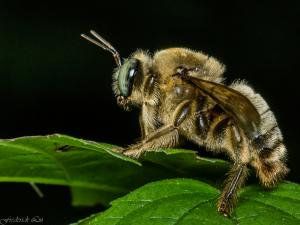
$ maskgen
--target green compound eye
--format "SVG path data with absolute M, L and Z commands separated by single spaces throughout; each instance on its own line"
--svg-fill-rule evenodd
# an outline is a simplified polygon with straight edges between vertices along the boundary
M 123 65 L 120 68 L 118 79 L 119 87 L 121 96 L 128 97 L 131 93 L 135 75 L 137 74 L 138 68 L 138 60 L 136 59 L 130 59 L 126 61 L 125 61 Z

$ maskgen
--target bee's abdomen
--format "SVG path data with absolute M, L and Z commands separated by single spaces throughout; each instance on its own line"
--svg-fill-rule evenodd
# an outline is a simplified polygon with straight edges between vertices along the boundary
M 277 182 L 276 181 L 285 176 L 288 170 L 285 164 L 287 153 L 285 145 L 283 143 L 283 137 L 279 128 L 275 117 L 273 113 L 266 102 L 259 94 L 254 92 L 252 88 L 242 82 L 237 83 L 233 83 L 230 87 L 238 91 L 248 98 L 256 108 L 260 115 L 261 119 L 260 125 L 258 129 L 259 135 L 252 141 L 253 153 L 253 160 L 252 164 L 257 170 L 258 175 L 261 181 L 265 186 L 270 186 Z
M 260 125 L 258 129 L 259 135 L 253 140 L 253 144 L 256 149 L 261 157 L 268 161 L 276 161 L 279 159 L 285 158 L 286 152 L 285 147 L 283 143 L 283 138 L 275 117 L 273 113 L 266 102 L 261 96 L 260 94 L 254 92 L 252 88 L 242 82 L 238 82 L 240 83 L 235 83 L 231 85 L 232 88 L 240 92 L 248 98 L 256 108 L 260 115 L 261 119 Z
M 283 143 L 283 138 L 281 134 L 280 130 L 277 124 L 278 123 L 274 123 L 272 128 L 271 128 L 267 131 L 265 133 L 261 133 L 257 138 L 253 140 L 253 145 L 258 152 L 259 157 L 263 160 L 267 162 L 275 162 L 279 160 L 285 161 L 286 155 L 286 149 Z

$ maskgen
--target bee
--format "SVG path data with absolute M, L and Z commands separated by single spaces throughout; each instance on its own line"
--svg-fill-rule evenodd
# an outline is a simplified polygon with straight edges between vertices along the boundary
M 97 40 L 83 34 L 81 36 L 106 50 L 110 51 L 114 57 L 117 67 L 113 75 L 113 91 L 116 97 L 118 105 L 127 110 L 133 107 L 140 108 L 139 120 L 141 131 L 141 141 L 121 150 L 124 155 L 138 159 L 143 153 L 161 148 L 169 148 L 178 146 L 184 139 L 205 147 L 208 151 L 220 153 L 224 152 L 233 162 L 224 183 L 223 189 L 217 203 L 217 210 L 225 216 L 230 216 L 237 202 L 238 191 L 245 182 L 250 166 L 254 169 L 262 186 L 269 188 L 273 187 L 286 176 L 289 170 L 286 165 L 287 151 L 283 142 L 283 138 L 274 115 L 265 100 L 244 81 L 236 81 L 228 85 L 224 85 L 224 78 L 225 66 L 216 59 L 198 51 L 191 50 L 187 48 L 169 48 L 158 51 L 152 56 L 146 51 L 138 50 L 122 62 L 119 54 L 112 45 L 95 32 L 90 32 Z

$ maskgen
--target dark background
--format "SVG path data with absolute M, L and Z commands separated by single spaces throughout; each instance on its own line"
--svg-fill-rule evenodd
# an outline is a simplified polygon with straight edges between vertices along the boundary
M 139 136 L 137 111 L 127 113 L 118 108 L 111 90 L 111 75 L 115 64 L 110 54 L 94 46 L 80 38 L 80 33 L 86 33 L 93 28 L 112 43 L 119 51 L 122 57 L 126 57 L 138 48 L 152 51 L 175 46 L 187 47 L 205 52 L 217 58 L 227 65 L 226 76 L 229 82 L 239 78 L 246 79 L 268 102 L 275 114 L 284 135 L 289 154 L 288 164 L 291 169 L 288 179 L 295 182 L 300 182 L 299 160 L 299 82 L 299 35 L 300 3 L 289 1 L 260 1 L 256 3 L 244 1 L 188 1 L 173 0 L 156 1 L 100 1 L 94 2 L 84 1 L 60 2 L 0 1 L 0 98 L 1 102 L 0 121 L 0 138 L 12 138 L 20 136 L 57 133 L 61 133 L 87 139 L 123 145 L 131 143 Z M 9 184 L 1 183 L 0 188 L 0 217 L 30 215 L 39 215 L 44 217 L 44 224 L 65 224 L 102 209 L 74 209 L 69 205 L 70 197 L 67 188 L 40 186 L 46 197 L 40 200 L 28 184 Z

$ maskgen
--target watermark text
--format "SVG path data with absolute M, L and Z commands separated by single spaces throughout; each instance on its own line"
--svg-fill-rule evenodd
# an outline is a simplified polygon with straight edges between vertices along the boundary
M 43 223 L 43 217 L 39 216 L 35 216 L 31 217 L 27 216 L 20 217 L 22 216 L 9 216 L 4 218 L 1 218 L 0 216 L 0 225 L 13 224 L 18 224 L 16 223 L 22 224 L 39 223 Z

